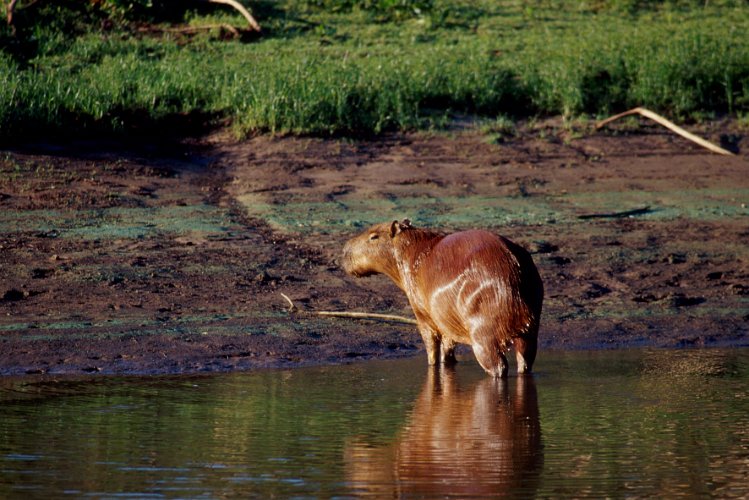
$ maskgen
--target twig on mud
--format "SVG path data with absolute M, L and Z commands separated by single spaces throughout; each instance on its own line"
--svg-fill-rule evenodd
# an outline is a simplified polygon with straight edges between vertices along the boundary
M 343 317 L 365 319 L 376 319 L 411 324 L 417 324 L 417 320 L 401 316 L 385 314 L 341 311 L 342 312 L 332 311 L 318 311 L 314 313 L 320 316 L 335 317 Z
M 296 308 L 296 307 L 292 300 L 286 295 L 284 293 L 280 293 L 281 296 L 288 302 L 290 306 L 288 310 L 288 312 L 292 312 L 297 309 Z
M 671 130 L 677 134 L 691 141 L 696 143 L 709 150 L 722 155 L 735 155 L 733 153 L 707 141 L 687 131 L 661 116 L 643 107 L 637 107 L 628 111 L 615 115 L 597 123 L 595 127 L 597 130 L 618 119 L 635 114 L 639 114 L 648 118 Z
M 646 206 L 639 208 L 617 212 L 597 213 L 578 215 L 577 219 L 609 218 L 621 218 L 644 214 L 648 213 L 652 211 L 650 206 Z
M 363 319 L 371 319 L 389 321 L 411 324 L 417 324 L 415 319 L 394 315 L 374 313 L 339 311 L 316 311 L 312 313 L 319 316 L 332 317 L 339 317 Z M 283 293 L 279 294 L 286 300 L 289 305 L 288 312 L 292 312 L 298 309 L 297 308 L 291 299 Z

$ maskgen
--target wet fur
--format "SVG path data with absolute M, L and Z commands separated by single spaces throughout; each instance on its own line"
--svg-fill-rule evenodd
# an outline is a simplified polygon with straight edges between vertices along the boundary
M 386 274 L 406 293 L 417 320 L 419 331 L 424 341 L 430 364 L 454 362 L 454 345 L 461 343 L 471 345 L 478 361 L 487 372 L 496 377 L 505 377 L 508 368 L 505 354 L 511 346 L 515 347 L 519 373 L 530 372 L 536 356 L 537 337 L 543 297 L 543 285 L 531 257 L 525 250 L 505 238 L 486 231 L 474 230 L 448 234 L 415 228 L 407 221 L 374 225 L 345 244 L 343 258 L 344 270 L 354 276 L 366 276 L 378 273 Z

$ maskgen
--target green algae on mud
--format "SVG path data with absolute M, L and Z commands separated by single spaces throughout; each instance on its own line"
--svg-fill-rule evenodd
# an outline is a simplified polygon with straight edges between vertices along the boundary
M 140 239 L 152 237 L 157 234 L 180 235 L 192 234 L 201 235 L 212 235 L 227 234 L 231 223 L 226 217 L 225 211 L 213 206 L 203 204 L 188 206 L 166 206 L 135 208 L 100 208 L 92 210 L 5 210 L 0 213 L 0 231 L 7 234 L 26 232 L 47 233 L 49 236 L 85 240 L 114 239 Z
M 101 338 L 114 339 L 124 337 L 135 338 L 152 336 L 156 334 L 169 336 L 196 335 L 202 336 L 215 335 L 266 335 L 274 337 L 302 338 L 315 335 L 330 326 L 330 322 L 314 317 L 290 317 L 286 312 L 255 312 L 251 314 L 212 315 L 197 315 L 166 319 L 145 319 L 141 317 L 127 317 L 102 321 L 89 320 L 69 321 L 56 321 L 49 319 L 42 321 L 11 323 L 5 318 L 0 324 L 0 333 L 12 333 L 20 335 L 24 340 L 50 340 L 62 334 L 69 339 L 88 339 Z
M 709 221 L 727 217 L 736 218 L 749 217 L 749 205 L 739 200 L 749 200 L 749 189 L 701 189 L 657 192 L 639 191 L 584 193 L 574 193 L 546 196 L 491 197 L 484 195 L 363 199 L 340 197 L 328 202 L 316 202 L 285 200 L 280 204 L 256 194 L 237 197 L 251 216 L 263 218 L 281 232 L 302 234 L 323 230 L 328 233 L 350 232 L 385 220 L 396 219 L 406 214 L 423 226 L 450 228 L 477 226 L 489 228 L 524 225 L 563 224 L 571 225 L 580 224 L 581 216 L 595 218 L 596 214 L 613 214 L 610 218 L 633 209 L 642 208 L 642 213 L 636 215 L 637 219 L 651 221 L 665 221 L 681 218 Z
M 264 219 L 281 232 L 303 234 L 323 230 L 327 233 L 345 233 L 406 214 L 425 226 L 455 228 L 474 226 L 493 228 L 515 225 L 578 224 L 580 215 L 625 212 L 631 208 L 645 207 L 644 213 L 636 215 L 638 219 L 656 221 L 684 218 L 699 220 L 714 220 L 726 217 L 749 217 L 749 206 L 740 200 L 749 200 L 749 189 L 696 189 L 681 191 L 653 192 L 640 191 L 568 194 L 549 197 L 529 196 L 509 197 L 467 196 L 422 197 L 382 199 L 351 199 L 341 198 L 328 202 L 286 201 L 278 205 L 257 195 L 246 195 L 238 198 L 251 216 Z M 218 235 L 230 233 L 232 223 L 221 209 L 206 205 L 136 208 L 111 208 L 91 210 L 6 210 L 0 213 L 0 231 L 6 233 L 37 232 L 72 239 L 142 239 L 161 233 L 173 235 Z
M 468 223 L 488 227 L 512 224 L 542 224 L 554 218 L 556 214 L 544 200 L 474 197 L 426 197 L 371 199 L 352 199 L 338 198 L 334 201 L 326 202 L 286 201 L 282 204 L 275 204 L 256 195 L 238 197 L 251 216 L 262 217 L 282 232 L 303 234 L 322 229 L 331 233 L 348 233 L 385 220 L 397 219 L 405 213 L 420 224 L 436 227 L 460 227 Z

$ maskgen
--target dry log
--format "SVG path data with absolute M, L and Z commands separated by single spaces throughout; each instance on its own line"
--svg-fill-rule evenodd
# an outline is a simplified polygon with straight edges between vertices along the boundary
M 372 313 L 337 311 L 318 311 L 314 313 L 320 316 L 335 317 L 342 317 L 364 319 L 373 319 L 398 322 L 409 324 L 417 324 L 417 320 L 401 316 L 385 314 Z
M 248 22 L 250 26 L 253 30 L 257 32 L 261 32 L 261 28 L 259 24 L 251 14 L 247 10 L 242 4 L 235 0 L 206 0 L 210 3 L 215 3 L 227 5 L 231 6 L 242 14 Z
M 723 155 L 735 155 L 733 153 L 707 141 L 691 133 L 676 125 L 672 122 L 661 116 L 645 108 L 638 107 L 616 115 L 599 122 L 596 126 L 597 130 L 618 119 L 635 114 L 638 114 L 649 118 L 679 135 L 715 153 Z
M 10 0 L 7 5 L 6 8 L 6 14 L 7 24 L 13 28 L 14 16 L 15 8 L 18 1 L 19 0 Z
M 262 32 L 260 25 L 244 6 L 236 0 L 206 0 L 207 2 L 228 5 L 240 12 L 243 17 L 247 20 L 249 25 L 255 32 Z M 6 14 L 7 24 L 13 28 L 14 16 L 15 11 L 19 0 L 10 0 L 6 6 Z M 194 30 L 197 28 L 186 28 L 185 31 L 189 31 L 190 29 Z M 228 30 L 236 34 L 236 30 L 232 28 L 233 29 Z

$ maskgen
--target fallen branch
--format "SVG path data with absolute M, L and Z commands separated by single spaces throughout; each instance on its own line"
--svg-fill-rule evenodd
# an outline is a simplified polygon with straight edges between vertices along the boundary
M 235 0 L 206 0 L 207 2 L 228 5 L 239 11 L 248 22 L 250 26 L 254 31 L 258 32 L 262 32 L 260 25 L 241 3 Z
M 577 217 L 579 219 L 609 218 L 620 218 L 629 217 L 637 215 L 642 215 L 648 213 L 652 211 L 648 205 L 644 207 L 638 208 L 625 211 L 615 212 L 602 213 L 584 214 Z
M 293 302 L 288 296 L 283 293 L 281 293 L 281 296 L 288 302 L 290 307 L 289 307 L 288 311 L 291 312 L 295 310 L 297 308 L 296 307 Z
M 371 319 L 389 321 L 411 324 L 417 324 L 415 319 L 394 315 L 373 313 L 338 311 L 315 311 L 314 314 L 327 317 L 338 317 L 364 319 Z M 292 312 L 298 309 L 297 308 L 291 299 L 283 293 L 279 294 L 284 298 L 289 305 L 288 312 Z
M 10 0 L 7 4 L 6 9 L 6 13 L 7 25 L 10 26 L 12 31 L 15 32 L 14 20 L 14 16 L 15 12 L 19 10 L 29 8 L 35 4 L 40 0 L 33 0 L 23 5 L 18 5 L 18 0 Z
M 409 324 L 417 324 L 417 320 L 401 316 L 385 314 L 356 312 L 318 311 L 314 313 L 320 316 L 335 317 L 342 317 L 364 319 L 374 319 L 398 322 Z
M 678 126 L 661 116 L 645 108 L 637 107 L 628 111 L 616 115 L 602 121 L 595 126 L 597 130 L 618 119 L 635 114 L 639 114 L 651 119 L 681 136 L 691 141 L 696 143 L 709 150 L 722 155 L 733 155 L 735 154 L 711 143 L 689 132 Z
M 13 31 L 15 31 L 14 20 L 14 13 L 18 0 L 10 0 L 6 7 L 6 13 L 7 25 L 10 26 Z

